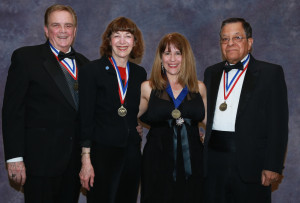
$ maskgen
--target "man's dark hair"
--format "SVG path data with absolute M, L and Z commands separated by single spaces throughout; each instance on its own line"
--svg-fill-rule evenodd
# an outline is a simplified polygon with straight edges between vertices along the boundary
M 252 29 L 250 24 L 242 18 L 229 18 L 225 20 L 224 20 L 221 25 L 221 28 L 220 33 L 221 35 L 222 28 L 226 25 L 232 23 L 234 23 L 241 22 L 245 32 L 247 40 L 248 38 L 252 38 Z

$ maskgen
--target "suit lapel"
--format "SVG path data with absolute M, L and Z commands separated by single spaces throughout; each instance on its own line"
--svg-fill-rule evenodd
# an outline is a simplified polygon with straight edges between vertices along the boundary
M 248 67 L 244 80 L 241 92 L 238 108 L 237 114 L 237 118 L 239 117 L 247 105 L 248 102 L 255 88 L 256 83 L 259 73 L 259 72 L 256 66 L 256 60 L 250 55 L 249 67 Z
M 82 62 L 82 57 L 80 57 L 80 55 L 74 50 L 76 49 L 73 49 L 73 47 L 71 48 L 75 51 L 75 56 L 76 63 L 78 70 L 79 73 L 80 67 L 82 67 L 84 64 L 83 60 Z
M 113 97 L 113 101 L 117 106 L 121 106 L 121 102 L 119 94 L 119 87 L 117 77 L 117 75 L 113 66 L 108 58 L 109 57 L 105 57 L 105 68 L 108 67 L 110 68 L 107 70 L 106 71 L 108 75 L 108 83 L 110 84 Z
M 43 50 L 43 55 L 45 56 L 44 67 L 50 75 L 56 84 L 57 86 L 68 102 L 75 110 L 76 108 L 76 107 L 72 96 L 66 80 L 63 72 L 58 62 L 55 58 L 49 47 L 47 43 L 46 43 Z

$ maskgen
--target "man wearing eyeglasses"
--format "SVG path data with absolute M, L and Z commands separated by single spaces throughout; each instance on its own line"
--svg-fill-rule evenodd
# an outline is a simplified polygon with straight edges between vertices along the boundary
M 207 88 L 207 97 L 208 103 L 204 158 L 205 190 L 205 202 L 210 203 L 242 203 L 264 203 L 271 202 L 271 185 L 279 180 L 282 172 L 288 137 L 288 111 L 287 92 L 283 70 L 281 66 L 257 60 L 250 54 L 253 42 L 251 25 L 242 18 L 229 18 L 222 22 L 220 34 L 220 44 L 224 61 L 206 68 L 204 81 Z

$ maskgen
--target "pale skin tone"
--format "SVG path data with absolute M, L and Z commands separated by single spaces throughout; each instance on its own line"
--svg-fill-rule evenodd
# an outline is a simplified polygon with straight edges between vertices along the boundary
M 229 63 L 234 64 L 235 64 L 242 60 L 250 51 L 253 43 L 253 39 L 251 38 L 246 39 L 246 35 L 242 25 L 242 23 L 238 22 L 236 23 L 230 23 L 224 26 L 221 32 L 221 37 L 224 38 L 230 38 L 228 44 L 221 44 L 221 50 L 223 55 Z M 268 186 L 273 183 L 279 180 L 280 176 L 280 174 L 269 170 L 263 170 L 262 173 L 261 180 L 261 184 L 265 186 Z M 237 36 L 242 36 L 244 39 L 240 42 L 233 42 L 232 38 Z
M 110 43 L 112 47 L 112 55 L 116 62 L 118 67 L 126 67 L 129 57 L 130 54 L 135 44 L 134 40 L 134 36 L 129 32 L 125 31 L 119 31 L 111 34 L 111 43 Z M 81 161 L 82 163 L 82 167 L 79 175 L 81 181 L 82 187 L 90 191 L 90 187 L 93 187 L 95 174 L 91 161 L 90 157 L 90 153 L 89 155 L 91 149 L 83 147 L 82 150 L 82 157 Z M 138 131 L 140 135 L 142 135 L 142 131 L 141 127 L 137 126 L 137 131 Z
M 169 81 L 174 97 L 177 98 L 181 91 L 182 91 L 183 87 L 179 82 L 178 84 L 178 75 L 180 71 L 180 68 L 182 59 L 182 55 L 178 49 L 174 46 L 170 44 L 170 52 L 168 51 L 168 47 L 166 47 L 166 49 L 162 55 L 162 62 L 165 68 L 167 77 Z M 148 103 L 150 98 L 150 94 L 152 90 L 149 81 L 146 81 L 142 83 L 141 88 L 141 95 L 139 111 L 138 116 L 139 117 L 144 113 L 145 113 L 148 107 Z M 199 91 L 202 97 L 204 104 L 205 108 L 205 112 L 206 112 L 206 88 L 204 84 L 200 81 L 198 81 L 198 83 Z M 206 115 L 205 113 L 205 118 L 202 122 L 206 125 Z
M 48 25 L 44 27 L 44 30 L 47 37 L 52 45 L 57 49 L 65 53 L 68 51 L 72 44 L 75 38 L 76 33 L 76 29 L 74 20 L 72 16 L 69 12 L 65 11 L 55 11 L 50 14 L 48 21 Z
M 66 52 L 69 50 L 74 39 L 75 38 L 76 30 L 74 19 L 70 13 L 66 11 L 55 11 L 50 14 L 48 21 L 48 25 L 44 27 L 45 34 L 49 40 L 52 45 L 57 49 L 61 51 Z M 18 184 L 24 185 L 26 180 L 26 172 L 25 174 L 26 168 L 24 162 L 20 161 L 21 162 L 13 162 L 7 163 L 8 175 L 11 180 Z

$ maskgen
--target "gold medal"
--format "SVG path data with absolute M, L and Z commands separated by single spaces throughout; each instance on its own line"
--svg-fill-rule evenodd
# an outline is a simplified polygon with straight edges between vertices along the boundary
M 78 82 L 76 80 L 73 87 L 75 91 L 78 91 L 79 87 Z
M 219 107 L 219 108 L 221 111 L 225 111 L 227 109 L 227 105 L 225 100 Z
M 122 104 L 121 106 L 118 110 L 118 114 L 121 118 L 122 117 L 126 116 L 127 112 L 127 110 Z
M 175 119 L 176 119 L 180 118 L 181 114 L 181 113 L 178 109 L 174 109 L 171 113 L 172 117 Z

